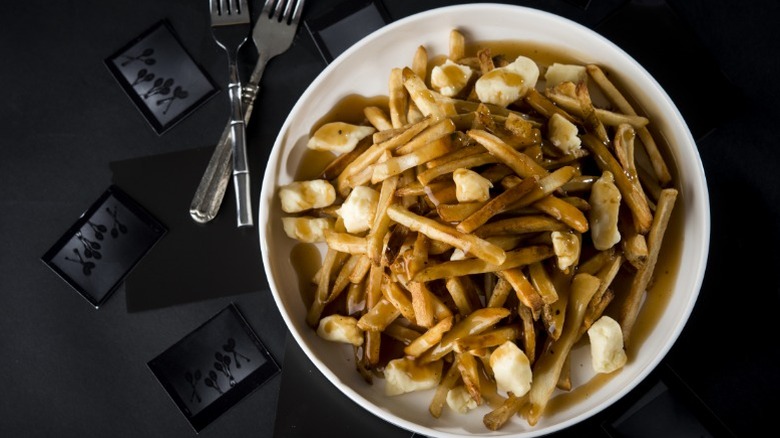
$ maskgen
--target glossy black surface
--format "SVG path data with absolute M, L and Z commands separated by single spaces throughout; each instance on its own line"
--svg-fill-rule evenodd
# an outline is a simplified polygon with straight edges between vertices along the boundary
M 0 437 L 192 437 L 196 434 L 145 364 L 233 301 L 242 309 L 247 321 L 282 366 L 282 372 L 199 432 L 201 437 L 294 436 L 292 425 L 306 430 L 311 424 L 344 437 L 364 437 L 368 428 L 377 436 L 410 436 L 374 418 L 335 389 L 296 350 L 262 277 L 225 277 L 190 297 L 184 273 L 203 271 L 179 256 L 204 250 L 201 242 L 223 236 L 207 227 L 193 231 L 165 254 L 153 250 L 133 272 L 154 271 L 132 294 L 127 281 L 96 312 L 39 259 L 121 172 L 110 163 L 135 162 L 117 182 L 170 228 L 157 250 L 182 230 L 157 212 L 167 203 L 170 212 L 188 220 L 187 207 L 210 152 L 222 132 L 228 109 L 227 95 L 222 91 L 159 136 L 128 98 L 104 64 L 105 59 L 160 20 L 167 19 L 186 50 L 220 87 L 227 83 L 223 54 L 211 37 L 206 0 L 46 2 L 35 0 L 5 4 L 0 20 L 3 94 L 0 113 L 3 138 L 0 144 L 0 338 L 4 360 L 0 361 L 0 375 L 5 376 L 0 404 Z M 712 218 L 712 241 L 704 285 L 689 322 L 662 364 L 673 371 L 695 396 L 735 436 L 753 437 L 775 428 L 775 406 L 780 387 L 777 350 L 772 345 L 780 335 L 776 322 L 780 300 L 780 281 L 775 273 L 780 262 L 780 181 L 776 126 L 780 116 L 780 39 L 775 37 L 780 8 L 776 1 L 667 0 L 682 25 L 653 28 L 654 21 L 607 36 L 643 62 L 664 67 L 668 75 L 659 75 L 661 86 L 683 91 L 672 96 L 687 118 L 703 117 L 697 143 L 709 183 Z M 274 138 L 296 100 L 326 64 L 305 28 L 301 28 L 291 49 L 269 63 L 249 128 L 251 168 L 258 182 Z M 506 1 L 551 11 L 595 29 L 628 2 L 617 0 L 568 1 L 564 0 Z M 613 410 L 553 436 L 605 436 L 604 421 L 615 421 L 642 394 L 633 391 Z M 391 20 L 460 1 L 384 1 Z M 305 411 L 285 407 L 293 397 L 291 382 L 305 382 L 305 394 L 323 403 Z M 712 64 L 706 65 L 666 55 L 673 45 L 689 46 L 691 41 Z M 322 16 L 339 0 L 308 1 L 303 18 Z M 262 272 L 256 233 L 243 239 L 255 256 L 246 262 Z M 659 41 L 648 52 L 629 44 L 629 40 Z M 231 247 L 216 249 L 209 260 L 219 263 Z M 657 0 L 634 0 L 632 7 L 658 7 Z M 141 305 L 129 312 L 132 297 L 146 295 Z M 722 74 L 730 88 L 708 80 Z M 681 29 L 682 40 L 660 32 Z M 155 278 L 175 287 L 153 288 Z M 251 62 L 254 54 L 245 49 L 243 57 Z M 704 90 L 688 96 L 686 88 Z

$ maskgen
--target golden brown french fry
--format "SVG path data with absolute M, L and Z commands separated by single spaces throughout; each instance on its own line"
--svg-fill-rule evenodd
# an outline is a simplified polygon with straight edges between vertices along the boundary
M 459 232 L 469 233 L 483 225 L 494 216 L 504 212 L 538 186 L 538 176 L 532 176 L 526 178 L 520 183 L 509 188 L 500 194 L 490 199 L 483 207 L 476 211 L 461 222 L 456 228 Z
M 491 294 L 486 307 L 503 307 L 505 302 L 509 295 L 513 290 L 511 284 L 502 278 L 499 278 Z
M 584 233 L 588 231 L 589 227 L 588 221 L 584 214 L 575 206 L 553 195 L 549 195 L 532 204 L 534 208 L 545 213 L 558 220 L 580 233 Z
M 424 333 L 415 339 L 408 345 L 404 348 L 404 352 L 407 356 L 416 358 L 417 357 L 440 342 L 444 334 L 452 328 L 453 322 L 453 317 L 451 316 L 440 321 Z
M 411 68 L 414 73 L 419 77 L 424 80 L 425 80 L 428 70 L 428 53 L 425 47 L 421 45 L 416 50 L 414 54 Z
M 367 238 L 367 248 L 366 252 L 368 257 L 372 263 L 377 265 L 381 263 L 383 245 L 386 234 L 388 233 L 391 221 L 386 212 L 388 208 L 395 200 L 395 193 L 399 178 L 397 177 L 389 177 L 382 182 L 374 219 Z
M 664 189 L 661 194 L 650 231 L 647 238 L 648 252 L 647 260 L 640 270 L 635 274 L 624 302 L 620 309 L 619 322 L 623 331 L 624 343 L 628 347 L 632 329 L 635 323 L 643 297 L 652 278 L 660 249 L 678 193 L 677 189 Z
M 621 124 L 628 124 L 635 128 L 641 128 L 647 125 L 650 121 L 645 117 L 621 113 L 607 110 L 600 108 L 594 108 L 596 116 L 600 122 L 607 126 L 617 126 Z M 573 115 L 579 117 L 584 117 L 578 100 L 574 97 L 558 92 L 553 89 L 547 89 L 545 95 L 557 105 L 569 112 Z
M 537 334 L 535 324 L 534 312 L 529 308 L 522 304 L 518 305 L 518 314 L 522 322 L 522 337 L 523 349 L 532 367 L 536 359 L 536 352 L 537 348 L 536 344 Z
M 600 168 L 604 171 L 609 171 L 613 174 L 616 185 L 620 191 L 626 204 L 630 209 L 632 213 L 637 231 L 644 234 L 648 231 L 653 220 L 653 216 L 651 212 L 644 193 L 642 190 L 632 183 L 623 171 L 621 166 L 608 149 L 595 137 L 589 134 L 582 135 L 583 144 L 593 153 Z
M 451 173 L 460 168 L 468 169 L 498 162 L 498 159 L 493 155 L 489 153 L 479 153 L 481 154 L 470 155 L 456 160 L 450 161 L 428 169 L 417 175 L 417 180 L 424 186 L 429 184 L 435 179 L 441 176 Z
M 521 303 L 531 309 L 534 315 L 538 315 L 544 303 L 538 292 L 528 280 L 520 268 L 512 268 L 496 272 L 499 276 L 509 282 Z
M 385 151 L 392 150 L 399 146 L 407 143 L 411 140 L 418 134 L 430 126 L 431 120 L 429 117 L 419 122 L 409 126 L 399 134 L 383 142 L 374 144 L 348 164 L 342 173 L 337 177 L 336 184 L 337 192 L 344 197 L 348 194 L 347 179 L 353 175 L 362 171 L 377 161 Z
M 463 353 L 457 353 L 455 363 L 457 366 L 464 384 L 472 399 L 475 400 L 478 405 L 482 403 L 480 387 L 480 372 L 478 363 L 474 356 L 467 352 Z
M 364 332 L 364 357 L 369 366 L 375 366 L 379 363 L 381 348 L 381 331 L 377 330 L 368 330 Z
M 394 128 L 393 127 L 392 122 L 384 110 L 376 106 L 368 106 L 364 108 L 364 114 L 366 118 L 379 132 Z
M 414 152 L 428 144 L 440 139 L 448 137 L 455 129 L 454 123 L 450 119 L 446 119 L 433 124 L 418 135 L 406 143 L 398 145 L 394 151 L 396 155 L 405 155 Z
M 326 166 L 324 170 L 320 173 L 320 178 L 331 181 L 339 176 L 350 163 L 356 159 L 361 154 L 367 150 L 372 144 L 370 139 L 365 138 L 358 142 L 358 143 L 354 149 L 338 156 Z
M 428 218 L 417 215 L 397 205 L 391 205 L 388 209 L 388 214 L 392 220 L 405 226 L 414 231 L 420 232 L 432 239 L 442 241 L 471 254 L 481 259 L 493 264 L 499 264 L 503 263 L 506 257 L 504 250 L 474 235 L 461 233 L 449 226 Z
M 542 177 L 548 174 L 547 170 L 537 163 L 527 155 L 512 148 L 499 138 L 491 133 L 485 131 L 472 129 L 466 133 L 478 142 L 503 163 L 516 172 L 520 177 L 525 178 L 536 176 Z
M 465 57 L 465 38 L 463 34 L 457 29 L 451 30 L 449 35 L 448 54 L 449 59 L 455 62 Z
M 411 301 L 411 297 L 407 291 L 403 289 L 399 283 L 390 279 L 387 275 L 385 275 L 383 281 L 382 291 L 385 299 L 398 309 L 402 316 L 410 321 L 415 322 L 415 315 L 413 306 Z
M 548 258 L 554 255 L 552 248 L 545 245 L 536 245 L 521 248 L 517 250 L 506 252 L 505 262 L 498 265 L 489 263 L 477 258 L 443 262 L 426 267 L 416 274 L 413 279 L 415 281 L 430 281 L 457 276 L 503 271 L 503 270 L 515 268 Z
M 309 309 L 306 320 L 308 325 L 312 327 L 317 327 L 323 310 L 327 302 L 327 298 L 330 291 L 330 286 L 331 272 L 338 256 L 338 251 L 329 248 L 326 253 L 321 270 L 319 271 L 317 287 L 315 294 L 314 300 Z
M 455 324 L 443 337 L 439 344 L 424 353 L 418 359 L 419 363 L 423 364 L 432 362 L 440 359 L 452 351 L 455 342 L 459 339 L 467 336 L 484 332 L 494 326 L 502 319 L 506 317 L 510 314 L 510 310 L 503 308 L 482 308 L 475 311 Z
M 347 287 L 350 283 L 350 279 L 358 265 L 362 256 L 358 254 L 351 254 L 340 270 L 326 299 L 326 303 L 333 302 Z
M 409 345 L 416 339 L 421 336 L 421 333 L 399 322 L 399 319 L 397 319 L 386 327 L 383 333 L 392 338 L 401 342 L 405 345 Z
M 350 283 L 347 295 L 347 314 L 351 316 L 357 316 L 365 310 L 366 299 L 365 298 L 365 292 L 366 282 L 360 282 L 358 283 Z
M 548 216 L 542 215 L 531 215 L 525 216 L 513 217 L 490 222 L 476 229 L 474 234 L 483 238 L 505 234 L 516 234 L 533 233 L 545 231 L 564 231 L 568 230 L 568 226 L 560 221 Z
M 388 83 L 389 92 L 388 94 L 389 98 L 388 103 L 390 111 L 390 117 L 393 128 L 399 128 L 407 124 L 407 116 L 408 95 L 403 83 L 403 78 L 402 69 L 398 68 L 392 68 Z
M 448 393 L 457 383 L 460 380 L 461 376 L 456 363 L 452 363 L 437 387 L 431 402 L 429 405 L 429 411 L 434 418 L 439 418 L 441 415 L 443 407 L 446 401 L 446 397 Z
M 397 318 L 402 314 L 395 305 L 385 298 L 381 298 L 377 304 L 369 309 L 358 321 L 358 327 L 363 330 L 368 331 L 382 331 Z
M 403 84 L 408 92 L 411 99 L 424 116 L 430 116 L 436 121 L 443 120 L 446 116 L 444 111 L 437 102 L 432 91 L 428 89 L 423 80 L 409 68 L 406 67 L 402 70 Z
M 419 326 L 429 328 L 433 326 L 434 322 L 434 316 L 433 301 L 431 297 L 431 293 L 423 282 L 409 281 L 408 287 L 411 294 L 412 304 L 415 316 L 415 321 Z M 407 265 L 408 272 L 410 278 L 420 271 L 428 261 L 428 239 L 424 234 L 419 233 L 416 237 L 411 260 Z
M 585 82 L 576 83 L 576 97 L 579 102 L 583 121 L 586 131 L 595 136 L 604 143 L 608 143 L 609 139 L 605 128 L 603 124 L 598 118 L 594 107 L 591 100 L 587 85 Z
M 453 204 L 440 204 L 435 208 L 439 216 L 443 221 L 453 223 L 460 222 L 484 206 L 486 202 L 477 201 L 479 202 L 468 202 Z
M 477 56 L 479 63 L 482 76 L 483 75 L 492 71 L 495 67 L 493 60 L 492 54 L 490 48 L 484 48 L 477 51 Z
M 529 275 L 532 283 L 542 298 L 544 304 L 551 304 L 558 300 L 558 294 L 553 283 L 546 270 L 543 263 L 540 261 L 529 265 Z
M 598 289 L 600 282 L 598 278 L 585 274 L 578 274 L 573 277 L 571 288 L 571 294 L 566 312 L 566 322 L 563 327 L 563 331 L 559 339 L 553 342 L 545 353 L 540 355 L 533 368 L 534 378 L 528 395 L 530 406 L 527 417 L 528 425 L 535 426 L 541 417 L 552 394 L 555 389 L 560 376 L 561 370 L 567 357 L 579 334 L 579 329 L 589 302 Z
M 360 237 L 344 232 L 338 232 L 327 230 L 324 232 L 326 242 L 329 248 L 334 249 L 335 251 L 352 254 L 365 254 L 367 246 L 365 237 Z
M 454 352 L 461 353 L 486 348 L 495 347 L 500 345 L 507 341 L 513 341 L 517 339 L 522 332 L 521 326 L 515 324 L 505 326 L 493 329 L 480 334 L 474 335 L 466 336 L 456 341 L 453 347 Z
M 502 428 L 512 417 L 516 415 L 527 402 L 529 398 L 527 394 L 521 397 L 516 397 L 512 392 L 508 392 L 508 398 L 499 406 L 488 413 L 483 418 L 483 423 L 489 430 L 496 431 Z
M 546 97 L 533 88 L 528 91 L 523 100 L 534 109 L 548 119 L 554 114 L 558 114 L 560 115 L 570 122 L 576 125 L 583 125 L 582 120 L 572 115 L 556 105 Z
M 376 184 L 392 176 L 398 175 L 404 171 L 413 168 L 430 160 L 445 154 L 451 149 L 447 141 L 439 141 L 442 139 L 437 139 L 407 154 L 393 157 L 383 162 L 380 162 L 373 165 L 373 171 L 371 179 L 371 184 Z
M 446 288 L 449 292 L 459 312 L 463 317 L 471 313 L 477 308 L 481 307 L 474 284 L 468 276 L 462 276 L 460 277 L 451 277 L 446 280 Z

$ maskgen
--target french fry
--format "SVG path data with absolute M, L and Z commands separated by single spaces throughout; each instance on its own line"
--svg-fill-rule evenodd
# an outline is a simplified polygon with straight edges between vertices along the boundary
M 325 230 L 325 239 L 328 247 L 334 249 L 335 251 L 357 255 L 366 253 L 366 238 L 357 236 L 344 232 L 337 232 L 329 230 Z
M 459 313 L 463 316 L 468 315 L 481 306 L 474 285 L 468 276 L 462 276 L 458 277 L 451 277 L 446 280 L 446 288 L 449 292 L 458 309 Z
M 546 352 L 538 358 L 533 368 L 534 376 L 530 390 L 528 394 L 530 406 L 527 418 L 528 423 L 532 426 L 536 425 L 541 417 L 552 394 L 555 389 L 560 376 L 561 370 L 567 357 L 579 334 L 579 330 L 583 320 L 586 309 L 592 297 L 598 289 L 600 282 L 598 278 L 585 274 L 576 274 L 572 280 L 571 295 L 567 308 L 566 323 L 559 339 L 553 342 Z
M 537 315 L 541 310 L 543 303 L 544 305 L 542 298 L 527 278 L 519 268 L 505 269 L 507 270 L 498 271 L 498 275 L 510 283 L 521 303 L 531 309 L 534 315 Z
M 532 176 L 526 178 L 520 183 L 506 190 L 497 196 L 493 197 L 478 210 L 473 213 L 457 225 L 456 229 L 461 232 L 466 233 L 472 232 L 476 229 L 484 224 L 494 216 L 503 212 L 538 186 L 538 176 Z
M 529 396 L 516 397 L 512 392 L 508 392 L 508 398 L 499 406 L 491 411 L 483 417 L 483 423 L 490 431 L 496 431 L 502 428 L 512 417 L 516 415 L 527 402 Z
M 444 334 L 452 328 L 453 322 L 453 317 L 451 316 L 440 321 L 424 333 L 415 339 L 408 345 L 404 348 L 404 352 L 407 356 L 416 358 L 417 357 L 440 342 Z
M 428 89 L 423 80 L 409 68 L 405 67 L 402 71 L 403 84 L 407 91 L 411 99 L 423 115 L 432 117 L 436 121 L 443 120 L 446 116 L 444 111 L 437 102 L 432 91 Z
M 421 336 L 421 333 L 399 322 L 398 318 L 386 327 L 383 333 L 394 339 L 399 341 L 406 345 L 408 345 Z
M 453 61 L 456 62 L 465 57 L 465 37 L 458 29 L 454 29 L 450 31 L 449 37 L 448 54 L 448 58 Z
M 648 254 L 646 262 L 634 277 L 627 295 L 621 308 L 618 321 L 622 328 L 625 346 L 629 345 L 631 331 L 636 321 L 642 299 L 652 278 L 660 249 L 678 193 L 677 189 L 663 189 L 659 200 L 652 226 L 648 235 Z
M 526 216 L 513 217 L 490 222 L 476 229 L 474 233 L 475 235 L 483 238 L 506 234 L 514 234 L 535 233 L 545 231 L 564 231 L 568 230 L 568 226 L 562 222 L 548 216 L 540 215 L 530 215 Z
M 558 300 L 558 294 L 553 283 L 548 274 L 542 262 L 538 261 L 529 265 L 529 275 L 532 283 L 542 298 L 543 304 L 551 304 Z
M 420 45 L 417 49 L 414 54 L 411 68 L 414 73 L 419 77 L 425 80 L 428 70 L 428 54 L 425 46 Z
M 390 111 L 390 115 L 391 123 L 393 128 L 399 128 L 407 124 L 407 116 L 408 95 L 403 83 L 403 78 L 402 69 L 398 68 L 393 68 L 391 72 L 388 83 L 389 93 L 389 99 L 388 103 Z
M 492 264 L 499 264 L 503 263 L 506 257 L 504 250 L 480 238 L 470 234 L 464 234 L 459 232 L 453 228 L 431 219 L 414 214 L 396 205 L 392 205 L 387 209 L 388 214 L 392 220 L 405 226 L 414 231 L 420 232 L 432 239 L 442 241 L 471 254 Z
M 496 347 L 507 341 L 513 341 L 517 339 L 522 332 L 521 326 L 515 324 L 505 326 L 493 329 L 480 334 L 467 336 L 457 340 L 452 348 L 455 352 L 460 353 L 487 348 Z
M 602 124 L 613 127 L 622 124 L 627 124 L 637 129 L 644 127 L 650 122 L 646 117 L 620 113 L 599 108 L 595 108 L 595 115 Z M 548 89 L 544 94 L 557 105 L 575 116 L 582 118 L 583 116 L 582 110 L 578 101 L 575 97 L 570 96 Z
M 428 169 L 417 175 L 417 180 L 424 186 L 429 184 L 435 179 L 441 176 L 451 173 L 460 168 L 468 169 L 495 163 L 499 161 L 495 156 L 489 153 L 481 153 L 467 156 L 456 160 L 450 161 Z
M 550 246 L 543 245 L 525 247 L 514 251 L 506 252 L 505 262 L 498 265 L 487 262 L 481 259 L 475 258 L 453 261 L 444 262 L 424 268 L 414 276 L 413 281 L 429 281 L 456 276 L 468 275 L 502 271 L 530 264 L 537 261 L 550 257 L 555 254 Z
M 482 403 L 480 387 L 480 372 L 478 363 L 473 355 L 467 352 L 456 354 L 456 364 L 460 373 L 465 386 L 471 396 L 471 398 L 475 400 L 478 405 Z
M 384 131 L 393 128 L 392 122 L 384 110 L 376 106 L 367 106 L 364 110 L 364 114 L 367 120 L 379 131 Z
M 512 285 L 503 278 L 499 278 L 491 294 L 486 307 L 503 307 L 505 302 L 509 295 L 513 290 Z
M 526 155 L 512 148 L 495 135 L 485 131 L 472 129 L 468 131 L 468 135 L 474 139 L 487 149 L 491 154 L 495 156 L 504 164 L 513 170 L 522 178 L 526 178 L 534 176 L 544 177 L 549 173 L 545 169 Z
M 534 208 L 549 215 L 557 220 L 562 222 L 570 227 L 580 233 L 586 233 L 589 229 L 589 224 L 587 219 L 583 213 L 576 207 L 570 203 L 563 200 L 552 195 L 549 195 L 532 204 Z
M 454 344 L 458 339 L 471 335 L 481 333 L 491 328 L 502 319 L 510 315 L 510 310 L 503 308 L 482 308 L 475 311 L 455 324 L 443 337 L 439 344 L 423 353 L 418 359 L 419 363 L 423 364 L 432 362 L 440 359 L 452 351 Z
M 383 162 L 377 163 L 373 165 L 373 172 L 371 178 L 371 183 L 376 184 L 388 178 L 399 174 L 406 170 L 424 163 L 432 159 L 445 154 L 450 150 L 449 144 L 445 141 L 440 141 L 438 138 L 413 152 L 403 155 L 393 157 Z
M 457 383 L 461 377 L 459 370 L 456 363 L 452 363 L 448 370 L 440 381 L 436 389 L 433 397 L 429 406 L 429 411 L 434 418 L 439 418 L 441 415 L 443 407 L 446 401 L 446 397 L 448 393 Z
M 376 305 L 370 308 L 368 312 L 363 315 L 358 321 L 358 327 L 366 331 L 376 331 L 380 332 L 402 314 L 395 305 L 385 298 L 381 298 Z

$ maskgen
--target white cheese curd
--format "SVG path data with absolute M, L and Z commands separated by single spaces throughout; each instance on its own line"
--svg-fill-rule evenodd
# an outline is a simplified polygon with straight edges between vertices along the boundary
M 611 172 L 605 171 L 602 175 L 593 185 L 589 201 L 591 208 L 589 215 L 589 222 L 592 240 L 595 248 L 600 251 L 607 250 L 620 241 L 621 237 L 618 227 L 619 208 L 622 197 L 618 189 L 614 183 L 614 178 Z
M 493 187 L 491 182 L 477 173 L 468 169 L 463 168 L 453 171 L 453 178 L 456 188 L 456 199 L 460 202 L 487 201 L 490 197 L 489 189 Z
M 547 68 L 545 75 L 546 87 L 550 88 L 564 82 L 571 82 L 576 84 L 587 79 L 587 71 L 585 66 L 577 65 L 555 63 Z
M 364 338 L 363 331 L 357 326 L 357 319 L 352 317 L 334 314 L 321 319 L 317 329 L 317 334 L 322 338 L 328 341 L 346 343 L 351 344 L 355 346 L 359 346 L 363 344 Z
M 356 146 L 360 140 L 374 133 L 376 129 L 370 126 L 363 126 L 350 124 L 342 122 L 332 122 L 324 125 L 317 129 L 307 144 L 308 149 L 329 151 L 341 154 L 352 151 Z
M 610 373 L 623 367 L 627 361 L 627 356 L 623 348 L 623 336 L 621 328 L 618 322 L 606 315 L 599 318 L 587 331 L 589 337 L 591 348 L 592 366 L 597 373 Z
M 407 358 L 400 358 L 389 361 L 384 370 L 385 384 L 385 394 L 389 396 L 399 395 L 410 392 L 431 389 L 436 387 L 439 383 L 442 373 L 442 361 L 436 361 L 419 366 L 415 360 Z
M 572 152 L 581 148 L 581 140 L 578 134 L 578 128 L 572 123 L 559 114 L 555 113 L 548 121 L 548 140 L 565 154 L 571 154 Z
M 441 65 L 434 66 L 431 72 L 431 85 L 433 89 L 437 91 L 442 95 L 448 97 L 456 96 L 467 84 L 473 73 L 470 67 L 458 64 L 448 59 Z
M 379 193 L 375 190 L 366 186 L 358 186 L 352 190 L 343 204 L 337 211 L 343 220 L 346 230 L 350 233 L 358 233 L 369 230 L 375 215 L 379 197 Z
M 319 218 L 304 216 L 302 217 L 286 217 L 282 218 L 284 230 L 288 237 L 307 243 L 325 242 L 325 238 L 324 234 L 326 230 L 333 228 L 333 221 L 325 218 Z
M 491 355 L 489 360 L 497 385 L 499 391 L 511 392 L 518 397 L 522 396 L 530 390 L 532 379 L 532 372 L 529 360 L 525 353 L 512 341 L 507 341 L 495 349 Z
M 568 232 L 553 231 L 551 234 L 554 252 L 556 254 L 558 267 L 561 271 L 565 271 L 570 267 L 577 263 L 579 259 L 581 250 L 581 242 L 578 236 L 574 233 Z
M 503 67 L 496 68 L 481 76 L 475 83 L 475 90 L 478 97 L 481 102 L 494 104 L 504 107 L 524 97 L 528 90 L 536 86 L 539 75 L 539 69 L 536 63 L 531 59 L 520 55 L 515 61 Z
M 448 391 L 446 398 L 447 405 L 454 411 L 461 414 L 464 414 L 478 406 L 475 400 L 471 396 L 467 389 L 463 385 L 459 385 Z
M 291 183 L 280 188 L 279 194 L 282 210 L 287 213 L 298 213 L 309 209 L 326 207 L 332 204 L 336 198 L 336 192 L 334 187 L 326 180 L 318 179 L 320 180 L 300 181 Z

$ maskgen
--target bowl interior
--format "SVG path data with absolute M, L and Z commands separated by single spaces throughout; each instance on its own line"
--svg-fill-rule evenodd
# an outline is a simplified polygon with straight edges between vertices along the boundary
M 275 143 L 264 175 L 258 224 L 263 261 L 272 292 L 291 333 L 319 370 L 340 390 L 363 408 L 396 425 L 428 436 L 507 435 L 526 437 L 543 435 L 566 427 L 591 416 L 614 402 L 631 390 L 653 369 L 669 350 L 685 324 L 694 305 L 703 279 L 709 243 L 709 205 L 705 176 L 694 140 L 675 105 L 654 79 L 634 60 L 612 43 L 584 27 L 555 15 L 523 7 L 493 4 L 479 4 L 447 7 L 422 13 L 396 22 L 376 32 L 352 47 L 326 68 L 304 93 L 289 115 Z M 416 47 L 423 44 L 431 55 L 446 55 L 449 31 L 458 28 L 469 41 L 513 40 L 531 42 L 536 46 L 557 48 L 578 61 L 598 64 L 618 76 L 624 90 L 640 105 L 639 112 L 648 115 L 658 134 L 662 135 L 670 146 L 670 157 L 677 169 L 679 197 L 675 207 L 679 230 L 675 237 L 679 249 L 677 274 L 670 277 L 667 286 L 671 292 L 660 300 L 664 310 L 655 320 L 637 322 L 648 326 L 638 350 L 630 352 L 630 361 L 622 370 L 601 382 L 593 383 L 588 396 L 562 404 L 532 428 L 517 417 L 498 432 L 490 432 L 482 425 L 482 417 L 487 410 L 461 415 L 445 409 L 440 419 L 432 418 L 427 409 L 431 396 L 431 391 L 392 397 L 385 396 L 383 382 L 376 379 L 373 386 L 367 385 L 355 370 L 351 348 L 323 341 L 304 323 L 307 309 L 301 296 L 290 255 L 296 243 L 285 235 L 280 219 L 282 214 L 276 192 L 278 187 L 294 180 L 305 152 L 310 129 L 332 108 L 351 94 L 367 97 L 386 95 L 388 74 L 392 68 L 409 65 Z M 593 377 L 588 349 L 580 348 L 572 353 L 572 376 L 575 387 Z

